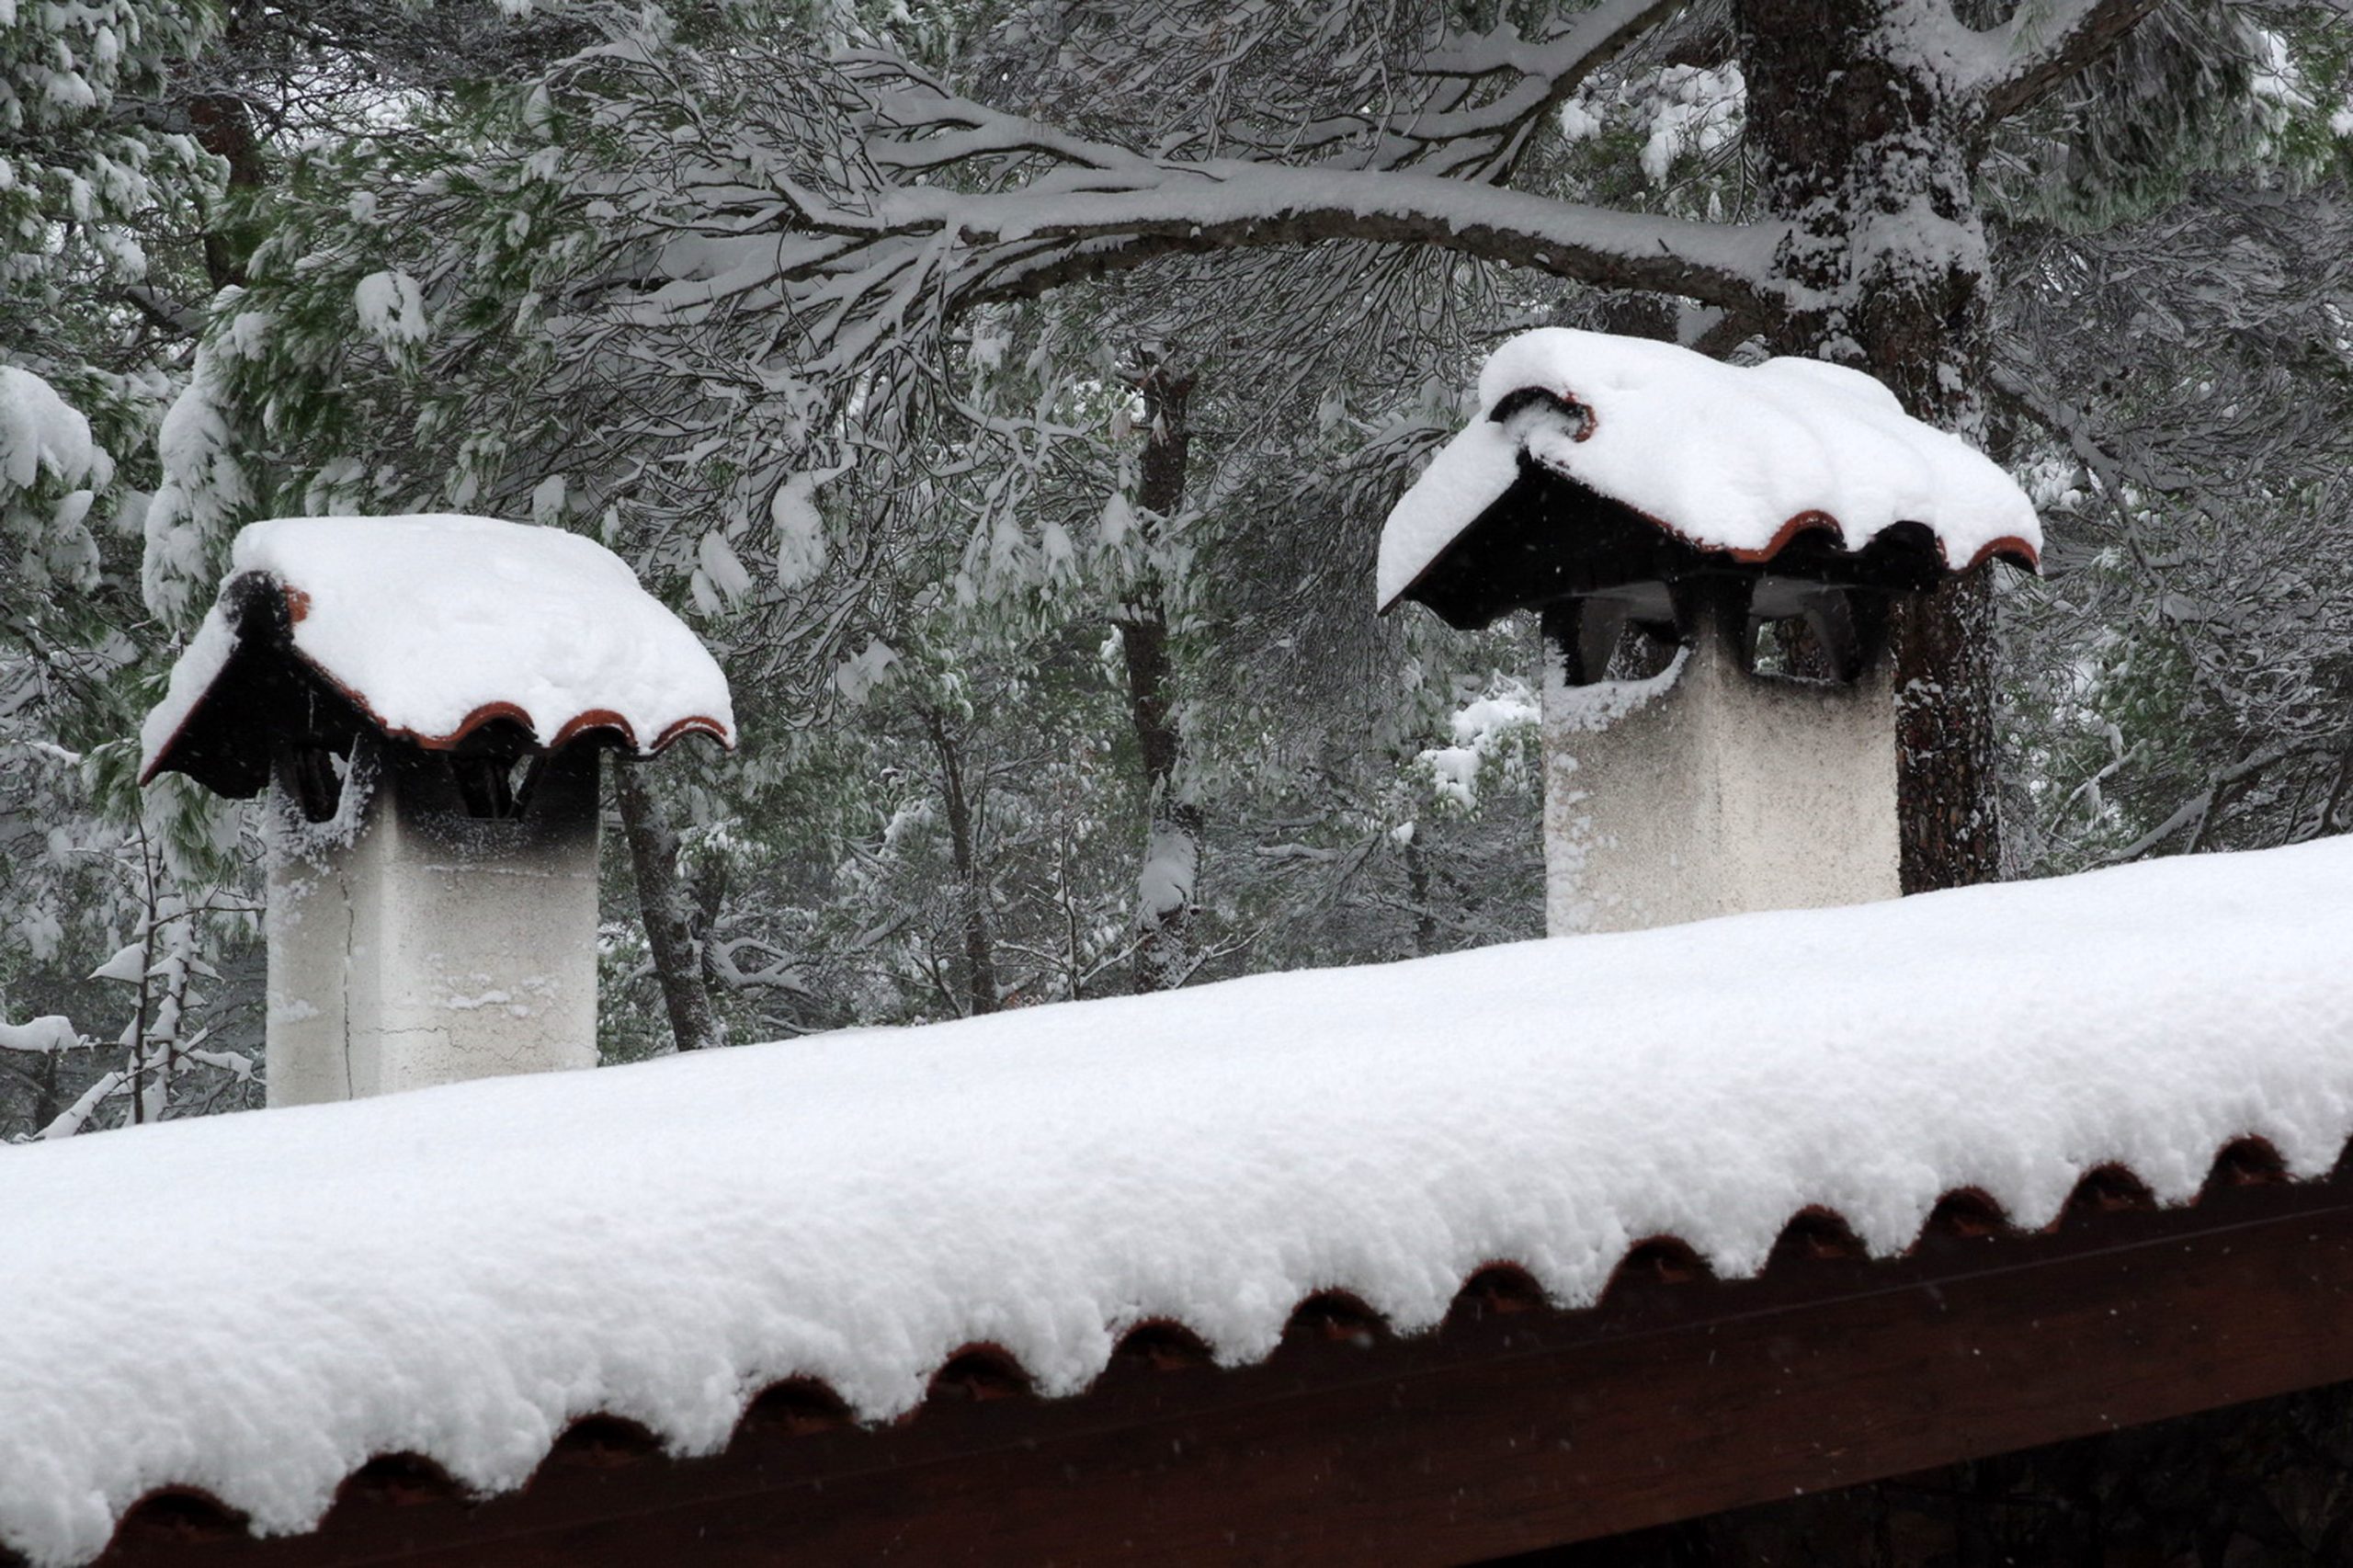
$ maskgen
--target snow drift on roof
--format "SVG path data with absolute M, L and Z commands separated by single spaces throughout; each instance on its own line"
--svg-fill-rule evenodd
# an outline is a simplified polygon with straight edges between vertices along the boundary
M 1758 1270 L 1784 1223 L 1809 1205 L 1835 1210 L 1879 1254 L 1904 1248 L 1943 1192 L 1977 1187 L 2027 1227 L 2048 1222 L 2086 1169 L 2120 1161 L 2166 1201 L 2193 1195 L 2222 1145 L 2257 1134 L 2301 1176 L 2328 1169 L 2353 1121 L 2353 836 L 2265 853 L 2181 858 L 2081 877 L 1627 934 L 1532 942 L 1385 966 L 1258 977 L 1160 995 L 1047 1006 L 922 1028 L 844 1033 L 574 1074 L 492 1080 L 364 1101 L 148 1126 L 0 1153 L 9 1199 L 0 1313 L 0 1540 L 48 1564 L 90 1558 L 133 1500 L 169 1483 L 204 1488 L 273 1532 L 316 1522 L 346 1475 L 378 1452 L 417 1451 L 480 1490 L 519 1485 L 573 1416 L 599 1411 L 640 1421 L 683 1451 L 722 1448 L 749 1395 L 792 1375 L 821 1379 L 868 1419 L 908 1411 L 951 1351 L 994 1341 L 1054 1395 L 1086 1386 L 1128 1324 L 1173 1318 L 1233 1362 L 1266 1355 L 1303 1296 L 1343 1287 L 1406 1332 L 1436 1324 L 1463 1278 L 1495 1260 L 1515 1260 L 1566 1304 L 1593 1301 L 1631 1243 L 1672 1234 L 1731 1277 Z
M 1803 527 L 1829 526 L 1851 550 L 1899 521 L 1927 526 L 1954 570 L 2002 552 L 2030 565 L 2040 551 L 2040 521 L 2023 491 L 1996 465 L 1957 437 L 1910 418 L 1884 385 L 1864 372 L 1806 358 L 1777 358 L 1751 368 L 1731 367 L 1672 344 L 1550 327 L 1512 338 L 1489 358 L 1479 381 L 1480 417 L 1441 449 L 1389 516 L 1380 546 L 1377 599 L 1385 609 L 1515 482 L 1525 458 L 1640 513 L 1695 545 L 1751 559 L 1768 559 Z M 1500 422 L 1491 416 L 1512 392 L 1540 391 L 1585 411 L 1584 429 L 1559 409 L 1537 405 Z
M 629 567 L 597 542 L 560 529 L 455 515 L 285 518 L 251 524 L 233 541 L 231 578 L 260 572 L 285 592 L 294 653 L 356 702 L 387 733 L 445 747 L 494 717 L 522 722 L 540 744 L 552 744 L 588 726 L 617 730 L 640 753 L 651 753 L 688 730 L 710 733 L 732 747 L 734 734 L 728 687 L 717 663 L 683 622 L 642 588 Z M 217 604 L 173 670 L 166 696 L 142 724 L 142 778 L 167 764 L 172 745 L 223 670 L 242 631 Z

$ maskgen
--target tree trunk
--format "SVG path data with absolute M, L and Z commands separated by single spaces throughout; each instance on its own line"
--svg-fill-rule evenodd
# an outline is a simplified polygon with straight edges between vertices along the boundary
M 1891 619 L 1898 709 L 1900 839 L 1902 888 L 1906 894 L 1997 880 L 2001 872 L 1995 721 L 1994 615 L 1989 567 L 1949 580 L 1927 597 L 1899 602 Z
M 36 1090 L 31 1124 L 36 1134 L 55 1120 L 61 1109 L 58 1084 L 60 1051 L 53 1049 L 43 1055 L 36 1080 Z
M 1416 831 L 1404 839 L 1403 850 L 1409 898 L 1414 918 L 1414 952 L 1416 957 L 1431 957 L 1438 949 L 1438 927 L 1431 900 L 1432 894 L 1427 857 L 1421 846 L 1417 824 Z
M 980 874 L 972 806 L 965 787 L 961 745 L 938 710 L 926 709 L 923 717 L 939 763 L 944 801 L 950 834 L 951 858 L 957 877 L 957 893 L 966 961 L 968 1015 L 980 1015 L 998 1011 L 999 996 L 994 963 L 994 945 L 986 897 Z
M 1972 190 L 1976 135 L 1961 103 L 1905 35 L 1904 0 L 1735 0 L 1752 135 L 1763 154 L 1767 195 L 1776 213 L 1798 226 L 1775 260 L 1778 272 L 1809 301 L 1780 332 L 1778 348 L 1853 365 L 1881 378 L 1916 417 L 1982 441 L 1987 354 L 1984 301 L 1984 240 Z M 1891 628 L 1898 702 L 1902 885 L 1906 893 L 1990 880 L 1999 875 L 1990 585 L 1983 569 L 1896 611 Z
M 207 93 L 188 100 L 189 119 L 199 146 L 227 163 L 229 200 L 233 203 L 267 184 L 267 174 L 249 103 L 234 93 Z M 208 213 L 202 239 L 203 256 L 209 282 L 214 290 L 246 282 L 246 267 L 261 233 L 248 214 L 233 222 L 225 214 Z
M 616 790 L 640 901 L 641 913 L 676 1047 L 680 1051 L 723 1046 L 724 1032 L 705 982 L 702 951 L 694 907 L 678 872 L 679 843 L 662 809 L 631 760 L 618 759 L 614 770 Z
M 1138 900 L 1138 938 L 1132 988 L 1140 994 L 1179 986 L 1191 972 L 1203 820 L 1188 777 L 1184 739 L 1176 710 L 1165 597 L 1157 574 L 1149 568 L 1117 617 L 1128 683 L 1130 713 L 1143 764 L 1149 805 L 1149 824 Z M 1150 532 L 1174 519 L 1183 509 L 1189 448 L 1188 401 L 1193 378 L 1154 362 L 1141 378 L 1147 428 L 1138 494 L 1140 527 Z
M 699 935 L 700 972 L 707 993 L 717 994 L 730 983 L 722 969 L 717 930 L 729 883 L 729 862 L 722 856 L 710 856 L 698 865 L 688 881 L 687 895 L 695 913 L 696 930 Z

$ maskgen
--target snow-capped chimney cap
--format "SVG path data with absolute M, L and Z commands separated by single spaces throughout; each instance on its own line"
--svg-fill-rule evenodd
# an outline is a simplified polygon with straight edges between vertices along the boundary
M 1864 372 L 1813 359 L 1782 358 L 1747 368 L 1730 366 L 1671 343 L 1547 327 L 1513 337 L 1492 355 L 1479 380 L 1480 417 L 1441 449 L 1389 516 L 1381 542 L 1377 593 L 1381 610 L 1413 597 L 1452 547 L 1479 525 L 1526 473 L 1570 481 L 1695 550 L 1761 565 L 1803 535 L 1825 533 L 1842 551 L 1861 553 L 1902 524 L 1888 544 L 1934 545 L 1934 567 L 1958 573 L 1995 556 L 2036 570 L 2042 535 L 2031 501 L 1998 466 L 1958 437 L 1910 417 L 1886 386 Z
M 239 532 L 220 598 L 172 671 L 166 696 L 142 723 L 142 782 L 166 769 L 184 772 L 222 794 L 250 797 L 267 781 L 273 705 L 301 700 L 306 677 L 344 699 L 384 735 L 430 750 L 449 750 L 494 720 L 518 725 L 541 750 L 599 732 L 638 756 L 652 756 L 685 733 L 707 734 L 731 749 L 736 742 L 729 689 L 716 661 L 689 629 L 644 589 L 622 560 L 591 540 L 559 529 L 455 514 L 384 517 L 294 517 L 256 523 Z

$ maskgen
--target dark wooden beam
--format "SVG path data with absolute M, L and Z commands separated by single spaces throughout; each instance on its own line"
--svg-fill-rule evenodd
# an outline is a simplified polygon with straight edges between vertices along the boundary
M 107 1562 L 284 1568 L 409 1562 L 511 1568 L 689 1562 L 707 1568 L 795 1563 L 1453 1563 L 1585 1539 L 2353 1379 L 2353 1185 L 2218 1179 L 2194 1208 L 2153 1211 L 2128 1178 L 2088 1180 L 2063 1223 L 2040 1235 L 2005 1233 L 1965 1201 L 1951 1202 L 1908 1257 L 1863 1261 L 1831 1219 L 1795 1223 L 1758 1279 L 1713 1282 L 1674 1244 L 1637 1250 L 1599 1307 L 1564 1313 L 1542 1307 L 1507 1269 L 1473 1281 L 1441 1331 L 1399 1341 L 1344 1297 L 1312 1301 L 1266 1363 L 1226 1370 L 1201 1364 L 1180 1333 L 1138 1335 L 1096 1388 L 1078 1398 L 1041 1402 L 983 1353 L 956 1363 L 921 1412 L 881 1431 L 841 1425 L 816 1391 L 781 1391 L 755 1410 L 728 1452 L 698 1461 L 664 1459 L 624 1423 L 580 1427 L 522 1493 L 473 1503 L 453 1494 L 428 1466 L 389 1460 L 362 1472 L 317 1533 L 264 1542 L 224 1530 L 199 1502 L 158 1498 L 128 1521 Z

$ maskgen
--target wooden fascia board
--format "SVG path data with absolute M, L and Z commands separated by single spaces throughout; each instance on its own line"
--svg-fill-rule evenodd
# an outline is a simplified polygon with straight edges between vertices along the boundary
M 523 1492 L 471 1503 L 396 1465 L 362 1474 L 315 1534 L 257 1541 L 166 1501 L 128 1521 L 106 1562 L 272 1568 L 400 1562 L 511 1567 L 692 1562 L 701 1568 L 794 1563 L 1451 1563 L 1572 1541 L 2353 1379 L 2353 1186 L 2342 1178 L 2306 1185 L 2212 1186 L 2195 1208 L 2086 1214 L 2040 1235 L 1929 1233 L 1902 1260 L 1812 1255 L 1794 1232 L 1757 1279 L 1681 1281 L 1640 1252 L 1597 1308 L 1566 1312 L 1472 1291 L 1439 1332 L 1398 1341 L 1345 1312 L 1305 1321 L 1273 1358 L 1249 1368 L 1165 1367 L 1127 1357 L 1089 1392 L 1065 1400 L 936 1397 L 913 1417 L 875 1431 L 756 1412 L 723 1455 L 681 1461 L 613 1447 L 612 1426 L 567 1443 Z

